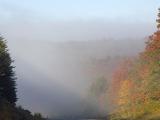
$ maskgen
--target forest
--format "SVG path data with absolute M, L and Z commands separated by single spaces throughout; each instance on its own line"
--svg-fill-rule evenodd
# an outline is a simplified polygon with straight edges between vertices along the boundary
M 159 82 L 160 74 L 160 21 L 160 8 L 159 10 L 157 22 L 157 31 L 150 36 L 149 36 L 147 41 L 146 42 L 145 49 L 141 52 L 140 52 L 138 56 L 132 57 L 127 57 L 122 61 L 118 64 L 112 75 L 112 80 L 111 84 L 107 90 L 109 94 L 110 104 L 113 104 L 111 113 L 109 117 L 109 119 L 114 120 L 159 120 L 160 118 L 160 81 Z M 105 96 L 104 91 L 101 96 Z

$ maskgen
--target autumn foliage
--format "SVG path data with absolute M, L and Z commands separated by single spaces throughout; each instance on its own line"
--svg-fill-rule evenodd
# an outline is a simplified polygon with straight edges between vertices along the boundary
M 154 34 L 150 36 L 146 44 L 145 50 L 141 53 L 139 55 L 137 58 L 130 58 L 121 62 L 113 74 L 113 78 L 110 90 L 111 95 L 110 97 L 112 102 L 114 102 L 115 108 L 112 113 L 117 117 L 111 118 L 114 119 L 132 119 L 139 119 L 150 120 L 153 116 L 153 120 L 155 116 L 159 118 L 160 118 L 159 111 L 160 113 L 160 13 L 159 11 L 157 22 L 158 22 L 157 26 L 158 30 Z

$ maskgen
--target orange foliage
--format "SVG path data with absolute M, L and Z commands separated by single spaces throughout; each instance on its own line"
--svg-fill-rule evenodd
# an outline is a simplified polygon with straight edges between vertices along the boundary
M 145 49 L 140 55 L 137 60 L 134 61 L 134 62 L 130 59 L 124 60 L 115 71 L 113 74 L 113 78 L 110 91 L 111 95 L 111 101 L 116 105 L 116 112 L 118 112 L 124 118 L 136 116 L 138 109 L 140 113 L 141 111 L 141 115 L 145 114 L 147 110 L 147 112 L 157 111 L 157 109 L 160 109 L 160 80 L 159 81 L 160 75 L 160 13 L 159 11 L 158 27 L 158 31 L 156 32 L 151 36 L 150 36 Z M 158 105 L 159 107 L 154 107 Z M 149 106 L 148 108 L 145 106 Z
M 122 62 L 120 64 L 115 71 L 113 75 L 113 77 L 110 90 L 110 97 L 112 104 L 116 104 L 115 103 L 117 104 L 117 99 L 119 98 L 117 98 L 121 85 L 121 84 L 124 80 L 128 79 L 128 77 L 129 71 L 132 65 L 132 61 L 129 59 L 127 59 Z

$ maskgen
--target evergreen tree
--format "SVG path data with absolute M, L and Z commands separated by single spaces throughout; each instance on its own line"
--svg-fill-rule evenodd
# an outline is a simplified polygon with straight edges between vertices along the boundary
M 16 100 L 17 102 L 16 91 L 15 74 L 13 70 L 14 66 L 13 68 L 12 63 L 13 62 L 8 51 L 7 44 L 6 46 L 6 42 L 1 36 L 0 39 L 0 96 L 1 96 L 0 98 L 6 100 L 12 104 L 15 104 Z
M 160 7 L 159 10 L 157 22 L 157 27 L 159 31 L 160 29 Z

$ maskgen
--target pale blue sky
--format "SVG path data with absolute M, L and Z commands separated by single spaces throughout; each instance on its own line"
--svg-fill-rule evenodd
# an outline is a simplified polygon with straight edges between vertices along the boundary
M 149 35 L 155 31 L 156 26 L 157 10 L 160 5 L 160 0 L 0 0 L 0 17 L 1 15 L 0 24 L 0 33 L 5 36 L 6 39 L 11 40 L 44 40 L 57 41 L 80 40 L 88 40 L 110 38 L 143 38 Z
M 129 20 L 130 21 L 136 21 L 151 22 L 155 19 L 156 11 L 160 3 L 158 0 L 0 0 L 0 11 L 1 9 L 0 15 L 2 14 L 6 16 L 17 15 L 24 15 L 36 16 L 44 18 L 50 20 L 56 19 L 60 20 L 87 19 L 106 19 L 110 20 L 117 19 L 117 21 L 121 19 L 123 21 Z

